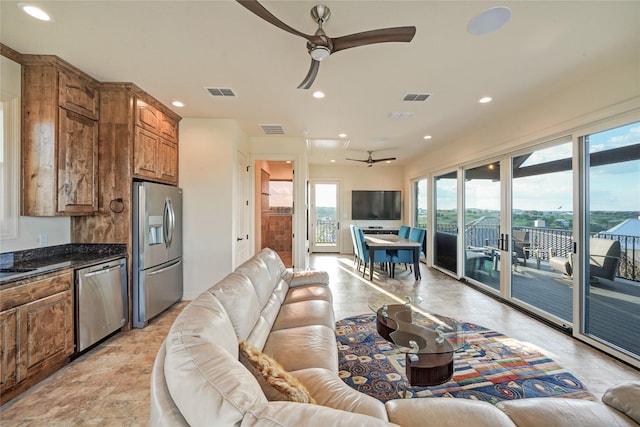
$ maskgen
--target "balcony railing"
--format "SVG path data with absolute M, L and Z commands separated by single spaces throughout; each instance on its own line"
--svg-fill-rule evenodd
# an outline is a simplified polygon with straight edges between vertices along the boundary
M 316 229 L 315 242 L 318 244 L 335 244 L 337 241 L 336 237 L 338 228 L 337 225 L 337 221 L 333 220 L 324 219 L 322 220 L 316 220 Z

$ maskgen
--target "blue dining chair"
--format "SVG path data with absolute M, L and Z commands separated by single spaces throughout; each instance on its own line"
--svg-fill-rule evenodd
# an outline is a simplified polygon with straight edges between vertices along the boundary
M 350 226 L 350 230 L 352 241 L 354 257 L 354 267 L 357 263 L 358 265 L 358 271 L 359 269 L 359 258 L 357 244 L 357 238 L 356 229 L 357 227 L 355 225 L 351 224 Z
M 358 255 L 360 259 L 364 266 L 363 271 L 363 279 L 365 276 L 367 267 L 370 261 L 370 256 L 369 249 L 366 244 L 365 237 L 363 232 L 361 228 L 356 227 L 357 240 L 358 250 Z M 382 263 L 385 267 L 391 260 L 390 256 L 388 255 L 386 250 L 376 250 L 375 249 L 373 263 Z M 358 270 L 359 272 L 359 265 Z
M 394 264 L 402 263 L 405 264 L 405 270 L 407 265 L 409 265 L 411 270 L 414 263 L 414 252 L 411 250 L 402 250 L 398 250 L 391 254 L 391 263 Z M 408 239 L 421 244 L 421 248 L 426 234 L 426 230 L 421 228 L 411 228 L 411 230 Z M 422 248 L 419 252 L 422 253 Z
M 398 234 L 399 237 L 404 238 L 409 238 L 411 228 L 409 226 L 401 225 Z

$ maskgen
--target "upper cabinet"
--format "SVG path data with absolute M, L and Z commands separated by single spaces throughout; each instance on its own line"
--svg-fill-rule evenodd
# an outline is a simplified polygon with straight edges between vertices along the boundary
M 133 173 L 135 177 L 174 185 L 178 183 L 178 117 L 171 113 L 161 111 L 159 107 L 151 104 L 136 96 L 135 105 L 135 127 Z
M 23 181 L 22 204 L 22 216 L 86 215 L 92 214 L 98 210 L 98 131 L 99 97 L 98 82 L 55 56 L 24 55 L 22 92 L 23 96 L 22 164 Z

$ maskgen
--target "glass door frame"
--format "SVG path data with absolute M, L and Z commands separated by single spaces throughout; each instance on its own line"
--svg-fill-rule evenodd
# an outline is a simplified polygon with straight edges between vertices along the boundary
M 588 223 L 589 218 L 588 211 L 590 207 L 589 192 L 590 154 L 588 148 L 582 141 L 586 136 L 640 121 L 640 113 L 636 111 L 630 113 L 622 114 L 614 118 L 604 121 L 592 126 L 582 128 L 573 134 L 574 151 L 578 155 L 574 155 L 574 188 L 576 192 L 574 199 L 574 231 L 576 252 L 574 255 L 576 260 L 573 285 L 573 336 L 584 342 L 634 366 L 640 368 L 640 361 L 619 350 L 603 341 L 594 338 L 585 332 L 587 317 L 586 309 L 587 273 L 587 267 L 584 261 L 590 249 L 582 242 L 586 242 L 590 239 Z
M 341 242 L 343 241 L 342 236 L 344 227 L 341 226 L 342 209 L 341 208 L 342 203 L 341 196 L 341 181 L 334 179 L 312 179 L 310 182 L 310 201 L 309 242 L 310 251 L 314 253 L 338 253 L 342 252 Z M 316 230 L 317 226 L 316 209 L 316 189 L 318 184 L 336 185 L 336 219 L 337 225 L 336 236 L 336 240 L 334 244 L 324 244 L 320 245 L 316 244 Z

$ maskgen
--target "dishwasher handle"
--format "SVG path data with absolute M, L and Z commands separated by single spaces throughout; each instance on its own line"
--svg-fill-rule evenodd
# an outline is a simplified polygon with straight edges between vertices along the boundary
M 124 268 L 124 264 L 118 264 L 120 265 L 112 266 L 105 266 L 103 269 L 88 273 L 87 273 L 82 276 L 86 278 L 106 273 L 116 270 L 118 270 Z

